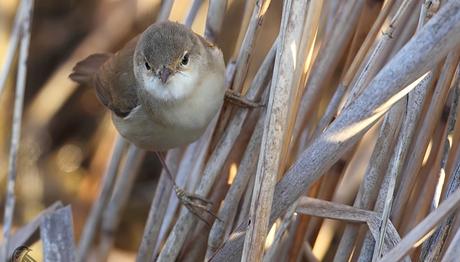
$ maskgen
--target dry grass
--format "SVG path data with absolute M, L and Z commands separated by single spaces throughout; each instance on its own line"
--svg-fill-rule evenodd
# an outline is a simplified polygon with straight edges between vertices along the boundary
M 250 109 L 225 105 L 202 137 L 192 145 L 168 151 L 166 161 L 178 185 L 210 199 L 219 218 L 209 227 L 177 202 L 166 174 L 162 172 L 149 186 L 150 210 L 144 206 L 143 231 L 138 229 L 137 248 L 130 258 L 140 261 L 294 261 L 456 261 L 460 248 L 460 146 L 460 121 L 456 121 L 459 112 L 460 78 L 459 54 L 460 38 L 460 1 L 411 0 L 357 1 L 275 0 L 229 1 L 224 0 L 190 1 L 188 12 L 178 11 L 184 3 L 170 0 L 130 13 L 135 1 L 125 0 L 106 10 L 110 1 L 101 0 L 101 12 L 111 19 L 99 23 L 49 77 L 32 99 L 26 100 L 23 121 L 22 116 L 30 29 L 32 0 L 19 4 L 0 73 L 0 95 L 7 96 L 8 76 L 15 65 L 15 53 L 19 53 L 13 120 L 8 131 L 12 134 L 4 140 L 10 144 L 7 184 L 3 230 L 2 256 L 11 255 L 17 246 L 43 241 L 43 257 L 51 261 L 56 255 L 49 242 L 60 235 L 66 240 L 59 247 L 62 256 L 79 261 L 115 259 L 117 235 L 127 208 L 136 204 L 129 196 L 139 190 L 136 176 L 150 160 L 150 153 L 141 151 L 113 134 L 106 118 L 90 115 L 102 122 L 88 141 L 89 173 L 97 174 L 100 193 L 87 202 L 93 207 L 87 216 L 72 205 L 76 234 L 80 240 L 74 249 L 71 210 L 54 203 L 29 223 L 15 221 L 20 229 L 13 230 L 15 198 L 19 194 L 15 185 L 24 174 L 18 171 L 18 141 L 34 141 L 43 148 L 50 124 L 79 91 L 65 78 L 74 62 L 92 52 L 113 50 L 133 34 L 133 27 L 145 20 L 152 22 L 152 13 L 157 14 L 156 21 L 179 16 L 186 24 L 221 46 L 227 58 L 226 86 L 248 99 L 263 102 L 264 108 Z M 104 160 L 108 164 L 104 173 L 99 167 Z M 41 226 L 41 237 L 33 233 Z M 21 122 L 27 131 L 21 132 Z

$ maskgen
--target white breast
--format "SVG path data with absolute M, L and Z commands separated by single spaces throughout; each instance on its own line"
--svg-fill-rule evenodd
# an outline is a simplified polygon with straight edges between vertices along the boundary
M 146 110 L 141 105 L 136 108 L 125 118 L 120 118 L 113 114 L 112 117 L 115 125 L 121 135 L 138 146 L 145 149 L 161 151 L 191 143 L 200 137 L 205 130 L 209 123 L 219 110 L 223 102 L 225 91 L 223 74 L 215 73 L 200 79 L 194 75 L 175 75 L 167 89 L 164 89 L 164 94 L 154 93 L 157 95 L 165 96 L 172 95 L 165 92 L 174 92 L 171 94 L 176 95 L 185 89 L 192 88 L 186 83 L 199 83 L 186 98 L 177 103 L 158 103 L 152 102 L 155 108 L 152 110 Z

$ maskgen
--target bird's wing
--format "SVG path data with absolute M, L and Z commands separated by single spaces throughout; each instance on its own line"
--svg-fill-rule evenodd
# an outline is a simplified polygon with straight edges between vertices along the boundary
M 133 71 L 133 56 L 138 37 L 127 43 L 127 45 L 118 52 L 114 54 L 94 54 L 83 60 L 76 65 L 73 72 L 70 76 L 71 79 L 82 84 L 90 84 L 94 86 L 96 91 L 97 96 L 102 103 L 120 117 L 125 117 L 139 104 L 136 89 L 136 82 Z

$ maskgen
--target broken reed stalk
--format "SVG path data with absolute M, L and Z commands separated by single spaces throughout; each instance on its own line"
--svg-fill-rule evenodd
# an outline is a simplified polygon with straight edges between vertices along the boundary
M 283 212 L 319 177 L 346 152 L 377 119 L 381 116 L 395 103 L 413 89 L 420 80 L 422 75 L 444 57 L 455 47 L 460 43 L 460 1 L 448 1 L 439 11 L 385 66 L 356 100 L 338 116 L 328 129 L 303 152 L 297 161 L 276 186 L 271 218 L 272 222 Z M 242 248 L 245 225 L 240 225 L 213 258 L 216 262 L 221 259 L 234 260 L 238 258 Z
M 88 253 L 93 242 L 94 236 L 97 230 L 96 229 L 100 222 L 104 208 L 108 200 L 111 193 L 118 168 L 126 143 L 126 141 L 118 134 L 115 139 L 113 147 L 111 151 L 111 156 L 101 183 L 102 187 L 98 197 L 92 207 L 87 219 L 81 235 L 78 247 L 77 258 L 78 261 L 86 261 Z
M 8 165 L 8 170 L 7 185 L 5 201 L 5 207 L 3 223 L 3 238 L 4 242 L 3 247 L 3 254 L 2 261 L 7 261 L 7 254 L 8 254 L 11 229 L 13 222 L 15 203 L 15 194 L 17 171 L 17 160 L 20 141 L 22 120 L 24 97 L 26 83 L 28 54 L 30 42 L 30 31 L 32 20 L 32 15 L 34 3 L 34 0 L 24 0 L 23 3 L 24 7 L 20 6 L 17 14 L 20 18 L 16 21 L 19 25 L 20 43 L 19 50 L 18 69 L 16 83 L 16 88 L 13 115 Z
M 303 72 L 304 59 L 300 58 L 296 49 L 300 44 L 308 5 L 308 1 L 286 1 L 284 4 L 280 30 L 279 44 L 277 50 L 268 105 L 265 117 L 264 132 L 260 151 L 255 183 L 252 199 L 248 230 L 243 251 L 242 261 L 255 261 L 262 257 L 265 240 L 268 229 L 269 218 L 275 183 L 283 165 L 283 159 L 282 154 L 286 152 L 288 143 L 286 138 L 290 137 L 288 127 L 289 110 L 289 105 L 294 101 L 298 86 L 296 82 Z
M 72 213 L 70 206 L 66 206 L 51 213 L 46 214 L 42 219 L 40 227 L 40 238 L 43 244 L 43 255 L 44 261 L 69 261 L 71 262 L 76 261 L 76 252 L 74 240 Z M 25 256 L 23 261 L 29 261 Z

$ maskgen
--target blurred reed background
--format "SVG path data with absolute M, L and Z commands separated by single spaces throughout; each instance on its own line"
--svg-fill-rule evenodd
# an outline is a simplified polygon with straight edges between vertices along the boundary
M 455 261 L 460 252 L 460 221 L 458 217 L 460 173 L 459 125 L 456 121 L 460 91 L 459 45 L 460 41 L 460 1 L 400 0 L 284 0 L 97 0 L 2 0 L 0 4 L 0 64 L 8 58 L 16 15 L 22 25 L 28 22 L 18 14 L 28 5 L 33 5 L 25 87 L 19 150 L 15 161 L 13 111 L 21 69 L 21 55 L 15 56 L 5 86 L 0 80 L 0 210 L 14 206 L 14 215 L 5 213 L 2 228 L 10 243 L 0 254 L 10 253 L 19 245 L 28 245 L 34 259 L 52 261 L 46 226 L 41 222 L 41 236 L 34 234 L 38 226 L 26 228 L 51 214 L 66 222 L 64 205 L 70 204 L 74 226 L 62 231 L 70 239 L 61 243 L 64 257 L 81 261 L 187 261 L 397 261 Z M 182 22 L 223 49 L 227 67 L 227 86 L 248 98 L 265 104 L 264 108 L 248 109 L 226 105 L 203 137 L 191 145 L 168 152 L 167 161 L 179 185 L 213 200 L 213 210 L 221 220 L 209 220 L 210 228 L 178 204 L 171 185 L 153 153 L 141 151 L 129 145 L 116 134 L 108 112 L 98 101 L 91 86 L 76 86 L 68 77 L 74 64 L 91 53 L 115 51 L 156 20 L 167 18 Z M 13 175 L 17 174 L 14 190 L 15 202 L 7 202 L 7 183 L 11 188 Z M 20 30 L 18 42 L 25 43 L 26 32 Z M 5 61 L 0 72 L 1 79 L 8 65 Z M 13 220 L 11 233 L 7 220 Z

